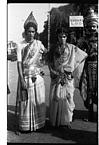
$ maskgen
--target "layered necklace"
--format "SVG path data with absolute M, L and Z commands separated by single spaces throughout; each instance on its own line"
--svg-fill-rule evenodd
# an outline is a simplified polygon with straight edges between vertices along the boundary
M 68 47 L 67 43 L 64 45 L 60 45 L 59 44 L 58 49 L 60 56 L 58 59 L 59 59 L 60 63 L 64 63 L 62 62 L 67 61 L 70 53 L 69 47 Z

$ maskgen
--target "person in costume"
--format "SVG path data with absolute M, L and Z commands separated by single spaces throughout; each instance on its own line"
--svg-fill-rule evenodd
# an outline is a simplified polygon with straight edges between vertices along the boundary
M 35 36 L 37 32 L 37 23 L 33 15 L 33 12 L 31 12 L 24 24 L 24 31 L 25 29 L 24 35 L 23 35 L 25 39 L 18 44 L 17 49 L 17 64 L 19 77 L 18 78 L 17 96 L 16 103 L 16 112 L 17 114 L 18 104 L 19 106 L 19 117 L 18 115 L 19 121 L 19 130 L 22 131 L 36 131 L 36 130 L 41 128 L 44 127 L 45 123 L 46 115 L 45 93 L 45 89 L 44 80 L 42 76 L 42 56 L 43 54 L 46 50 L 42 43 L 39 40 L 35 39 Z
M 71 127 L 71 125 L 73 117 L 73 113 L 75 106 L 74 100 L 73 99 L 75 87 L 74 84 L 74 74 L 75 70 L 77 73 L 77 70 L 82 63 L 83 63 L 87 56 L 87 54 L 83 51 L 79 49 L 79 48 L 72 44 L 67 43 L 68 32 L 67 32 L 66 28 L 62 27 L 58 29 L 57 28 L 57 32 L 58 40 L 56 44 L 52 46 L 52 47 L 49 53 L 49 65 L 51 80 L 50 90 L 49 101 L 49 112 L 50 110 L 49 116 L 50 124 L 54 127 L 62 127 L 60 126 L 67 127 Z M 79 71 L 78 73 L 79 75 L 77 76 L 80 76 L 81 71 Z
M 88 118 L 87 120 L 91 121 L 95 121 L 97 118 L 97 112 L 98 94 L 98 17 L 97 12 L 96 14 L 92 8 L 90 8 L 89 11 L 88 15 L 86 16 L 84 20 L 85 28 L 85 37 L 81 40 L 79 41 L 78 45 L 81 49 L 84 48 L 84 50 L 88 55 L 87 59 L 86 59 L 83 72 L 81 77 L 80 84 L 80 89 L 81 95 L 83 99 L 85 107 L 88 109 Z

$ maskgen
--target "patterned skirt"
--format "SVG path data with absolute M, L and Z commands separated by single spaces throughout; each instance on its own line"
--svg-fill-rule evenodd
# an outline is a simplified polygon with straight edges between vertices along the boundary
M 87 64 L 87 93 L 89 98 L 91 98 L 94 103 L 97 104 L 98 100 L 98 92 L 97 94 L 98 90 L 98 70 L 97 61 L 91 62 L 93 61 L 88 61 Z

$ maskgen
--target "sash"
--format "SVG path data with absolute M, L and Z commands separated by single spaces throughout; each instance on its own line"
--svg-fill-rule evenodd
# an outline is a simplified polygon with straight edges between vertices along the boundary
M 23 66 L 27 68 L 31 65 L 32 65 L 39 59 L 39 55 L 42 55 L 39 53 L 40 47 L 39 48 L 38 43 L 35 43 L 38 41 L 34 42 L 36 41 L 33 42 L 25 47 L 24 49 L 23 58 Z

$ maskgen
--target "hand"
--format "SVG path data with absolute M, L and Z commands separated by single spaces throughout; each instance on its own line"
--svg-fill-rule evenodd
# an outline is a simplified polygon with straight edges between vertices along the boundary
M 33 83 L 35 82 L 37 78 L 35 77 L 33 77 L 31 78 Z
M 42 54 L 44 53 L 44 50 L 41 48 L 39 52 Z
M 22 89 L 27 89 L 27 86 L 25 81 L 23 80 L 21 80 Z
M 45 73 L 42 71 L 40 73 L 43 77 Z

